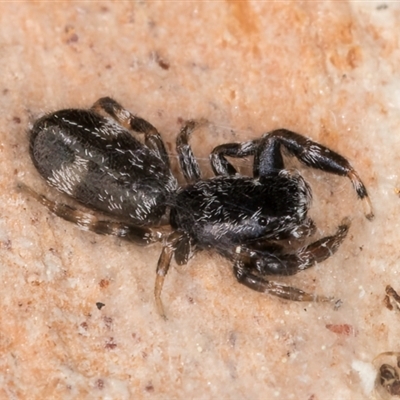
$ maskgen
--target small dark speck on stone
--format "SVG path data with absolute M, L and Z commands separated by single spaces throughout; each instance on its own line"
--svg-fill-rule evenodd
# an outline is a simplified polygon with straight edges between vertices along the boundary
M 107 279 L 101 279 L 99 283 L 99 286 L 103 289 L 108 287 L 110 283 L 111 282 Z
M 112 328 L 112 324 L 113 320 L 111 317 L 104 316 L 103 319 L 105 326 L 107 329 L 111 329 Z
M 146 385 L 145 390 L 148 392 L 154 392 L 154 387 L 152 383 L 150 382 Z
M 98 379 L 96 382 L 96 387 L 99 389 L 103 389 L 104 387 L 104 380 L 102 379 Z
M 17 124 L 20 124 L 21 122 L 21 118 L 16 116 L 14 117 L 13 118 L 13 122 Z
M 11 250 L 12 246 L 12 244 L 11 240 L 7 239 L 9 240 L 7 240 L 0 242 L 0 247 L 1 247 L 7 250 Z
M 66 25 L 64 29 L 66 36 L 66 40 L 65 40 L 67 44 L 74 43 L 78 41 L 79 39 L 78 35 L 76 34 L 74 26 L 70 25 Z
M 154 58 L 157 63 L 162 69 L 167 70 L 170 68 L 170 64 L 166 60 L 162 58 L 158 52 L 154 52 L 153 55 Z
M 384 10 L 388 8 L 388 5 L 384 3 L 379 5 L 375 8 L 378 10 Z
M 170 64 L 162 59 L 159 59 L 158 62 L 158 64 L 162 69 L 167 70 L 170 68 Z
M 79 325 L 85 330 L 88 330 L 88 326 L 87 322 L 83 322 Z
M 229 338 L 229 342 L 232 347 L 235 347 L 237 339 L 237 335 L 236 332 L 232 331 L 231 333 L 230 331 Z
M 105 304 L 100 302 L 96 302 L 96 305 L 99 310 L 101 310 L 105 305 Z
M 110 337 L 109 340 L 108 339 L 105 345 L 105 348 L 111 350 L 115 349 L 117 346 L 117 345 L 113 337 Z
M 77 33 L 76 35 L 75 33 L 71 35 L 67 41 L 67 43 L 71 43 L 78 42 L 78 38 L 79 40 Z

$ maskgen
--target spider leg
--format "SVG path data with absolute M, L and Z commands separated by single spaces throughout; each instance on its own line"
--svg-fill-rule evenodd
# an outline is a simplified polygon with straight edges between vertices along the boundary
M 159 313 L 166 320 L 166 316 L 161 298 L 161 294 L 164 283 L 165 277 L 167 275 L 173 254 L 175 256 L 176 262 L 180 265 L 186 264 L 189 258 L 193 255 L 194 251 L 192 251 L 189 237 L 185 234 L 178 231 L 173 231 L 168 237 L 162 251 L 157 265 L 155 287 L 154 291 L 156 306 Z
M 270 240 L 288 240 L 293 239 L 297 241 L 305 240 L 308 237 L 312 236 L 316 230 L 316 226 L 314 222 L 311 218 L 307 217 L 301 223 L 289 231 L 278 232 L 275 234 L 271 234 L 269 237 Z
M 165 165 L 170 166 L 168 155 L 162 139 L 159 133 L 155 127 L 145 120 L 139 117 L 135 116 L 110 97 L 103 97 L 96 101 L 91 108 L 93 110 L 101 114 L 103 112 L 110 116 L 123 127 L 145 135 L 145 144 L 155 152 L 156 152 L 159 158 L 162 159 Z
M 241 255 L 238 258 L 250 268 L 261 275 L 294 275 L 301 271 L 309 268 L 325 260 L 335 253 L 347 235 L 350 225 L 350 219 L 344 219 L 334 235 L 324 237 L 298 250 L 294 253 L 285 253 L 283 246 L 267 241 L 262 242 L 258 241 L 249 245 L 237 248 L 236 253 Z
M 288 238 L 293 238 L 297 240 L 304 239 L 311 236 L 315 233 L 316 229 L 316 226 L 314 222 L 311 218 L 307 217 L 306 217 L 304 221 L 294 229 L 290 232 L 290 237 Z
M 242 158 L 254 155 L 255 152 L 259 144 L 260 138 L 255 140 L 249 141 L 241 143 L 231 143 L 220 145 L 214 148 L 210 155 L 210 159 L 211 165 L 215 175 L 234 175 L 238 172 L 233 165 L 225 158 L 227 156 L 237 158 Z M 277 152 L 276 157 L 281 157 L 279 152 L 278 154 Z M 282 169 L 283 167 L 283 161 L 282 163 Z
M 165 279 L 169 269 L 173 253 L 174 253 L 173 242 L 171 241 L 164 246 L 160 255 L 156 271 L 156 278 L 154 291 L 155 301 L 158 312 L 162 318 L 167 319 L 166 316 L 161 298 L 161 294 Z
M 274 295 L 286 299 L 297 301 L 331 301 L 334 299 L 323 296 L 317 296 L 305 292 L 299 289 L 283 285 L 265 280 L 261 275 L 293 275 L 316 264 L 325 260 L 335 253 L 347 234 L 350 226 L 350 221 L 346 218 L 339 227 L 337 231 L 334 235 L 325 237 L 299 250 L 293 254 L 284 254 L 282 246 L 266 242 L 264 245 L 260 244 L 255 248 L 250 246 L 246 247 L 239 247 L 237 250 L 238 256 L 234 266 L 234 273 L 239 282 L 254 290 Z
M 332 297 L 321 296 L 305 292 L 303 290 L 293 287 L 284 285 L 271 281 L 266 280 L 250 272 L 244 268 L 236 264 L 234 267 L 234 274 L 239 282 L 256 291 L 269 294 L 288 300 L 297 301 L 330 302 L 336 301 Z
M 283 165 L 281 156 L 275 155 L 280 152 L 280 145 L 282 145 L 293 155 L 306 165 L 313 168 L 319 169 L 325 172 L 332 173 L 341 176 L 346 176 L 350 179 L 359 198 L 364 201 L 365 215 L 370 220 L 374 217 L 371 204 L 366 188 L 357 173 L 346 159 L 337 153 L 303 136 L 291 131 L 283 129 L 279 129 L 271 132 L 264 135 L 255 153 L 254 168 L 253 172 L 255 177 L 268 175 L 274 169 L 279 168 Z
M 179 133 L 176 140 L 176 147 L 178 155 L 180 166 L 185 179 L 189 183 L 193 183 L 197 181 L 201 178 L 201 172 L 197 161 L 195 158 L 191 148 L 189 144 L 189 139 L 192 132 L 198 128 L 206 123 L 206 120 L 191 120 L 187 121 Z
M 88 212 L 82 211 L 63 203 L 55 202 L 50 200 L 24 184 L 19 183 L 19 188 L 23 190 L 56 215 L 67 221 L 74 223 L 84 230 L 92 231 L 98 234 L 116 236 L 139 245 L 148 245 L 153 243 L 162 241 L 164 235 L 159 231 L 153 229 L 111 220 L 100 220 L 94 215 Z

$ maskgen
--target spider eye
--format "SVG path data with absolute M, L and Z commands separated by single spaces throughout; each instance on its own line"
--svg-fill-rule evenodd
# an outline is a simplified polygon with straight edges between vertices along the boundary
M 261 226 L 266 226 L 267 224 L 267 219 L 263 217 L 260 217 L 258 220 L 258 224 Z

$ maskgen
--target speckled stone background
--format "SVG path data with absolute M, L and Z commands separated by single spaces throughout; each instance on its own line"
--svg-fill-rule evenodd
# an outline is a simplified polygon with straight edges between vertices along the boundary
M 0 399 L 256 399 L 347 400 L 375 398 L 374 384 L 380 352 L 400 350 L 400 313 L 384 304 L 385 288 L 389 283 L 400 292 L 399 266 L 400 110 L 400 6 L 399 2 L 349 1 L 298 1 L 270 2 L 233 0 L 209 2 L 194 1 L 70 2 L 1 2 L 0 7 L 0 286 Z M 142 249 L 118 239 L 85 232 L 54 216 L 30 197 L 16 190 L 18 180 L 55 199 L 65 201 L 64 197 L 48 189 L 36 172 L 28 155 L 28 128 L 42 113 L 68 107 L 88 107 L 105 94 L 113 97 L 130 110 L 153 123 L 163 135 L 172 160 L 176 160 L 174 141 L 182 120 L 205 117 L 212 123 L 194 136 L 192 144 L 204 170 L 209 173 L 207 155 L 217 144 L 254 138 L 279 126 L 301 132 L 348 157 L 369 189 L 376 216 L 373 222 L 366 220 L 349 181 L 299 167 L 312 185 L 315 197 L 311 215 L 319 225 L 317 236 L 332 233 L 345 215 L 353 219 L 350 233 L 336 255 L 314 268 L 282 281 L 312 292 L 339 297 L 344 303 L 338 311 L 326 304 L 293 303 L 253 292 L 235 281 L 229 262 L 211 253 L 199 253 L 185 268 L 171 268 L 162 294 L 169 320 L 164 322 L 156 312 L 153 295 L 155 271 L 161 245 Z M 252 164 L 250 160 L 240 163 L 244 171 Z M 106 305 L 99 311 L 97 301 Z

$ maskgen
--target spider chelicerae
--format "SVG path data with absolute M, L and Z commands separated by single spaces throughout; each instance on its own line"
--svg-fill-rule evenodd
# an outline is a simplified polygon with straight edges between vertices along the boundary
M 132 114 L 111 98 L 100 98 L 89 110 L 67 109 L 46 115 L 36 121 L 30 133 L 30 154 L 36 169 L 49 184 L 91 209 L 102 213 L 97 214 L 52 201 L 28 187 L 24 186 L 29 193 L 56 215 L 96 233 L 114 235 L 140 245 L 162 242 L 163 246 L 156 271 L 155 298 L 159 313 L 165 317 L 161 296 L 163 283 L 173 256 L 178 265 L 184 265 L 198 250 L 214 250 L 231 262 L 237 280 L 252 289 L 287 299 L 299 301 L 333 301 L 330 297 L 315 295 L 265 279 L 266 275 L 293 275 L 326 259 L 334 253 L 347 235 L 350 224 L 348 219 L 343 220 L 333 235 L 321 238 L 304 247 L 288 247 L 288 243 L 303 240 L 314 233 L 315 225 L 307 215 L 311 202 L 311 188 L 298 172 L 285 169 L 281 146 L 307 166 L 350 178 L 358 197 L 364 204 L 366 217 L 372 220 L 373 214 L 366 188 L 356 172 L 345 158 L 335 152 L 292 131 L 280 129 L 264 134 L 261 138 L 241 143 L 231 143 L 218 146 L 210 154 L 211 166 L 215 176 L 207 179 L 202 178 L 199 166 L 189 144 L 190 135 L 203 122 L 187 121 L 177 137 L 176 146 L 180 167 L 187 184 L 180 187 L 172 172 L 166 148 L 157 129 L 143 119 Z M 252 176 L 241 176 L 227 158 L 242 158 L 254 156 Z M 134 136 L 132 132 L 143 136 L 143 141 Z M 160 229 L 163 225 L 169 225 L 170 230 Z

